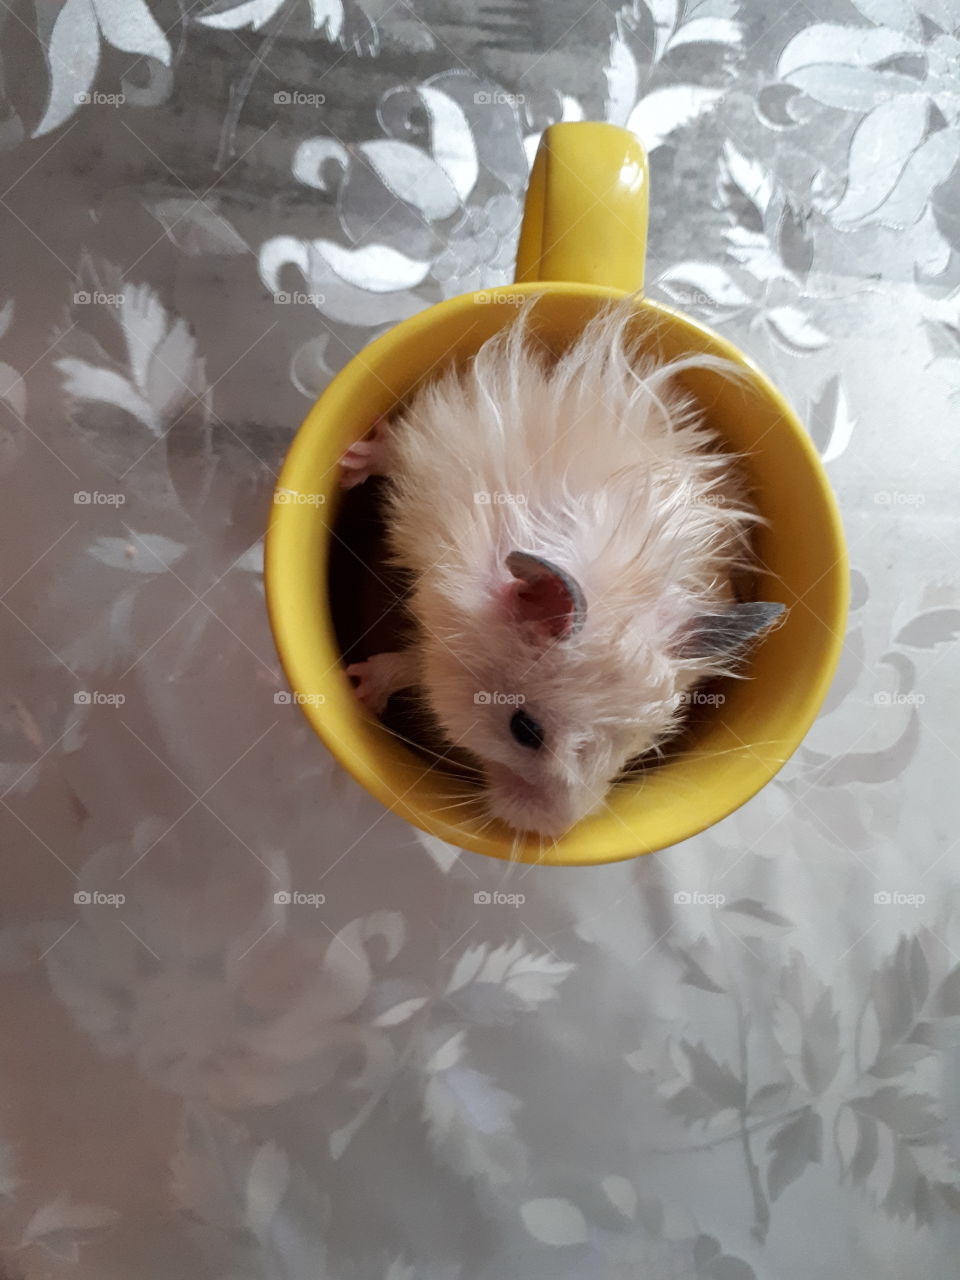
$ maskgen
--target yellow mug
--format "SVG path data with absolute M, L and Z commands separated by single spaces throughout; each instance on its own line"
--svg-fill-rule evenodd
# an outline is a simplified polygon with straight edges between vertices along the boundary
M 459 806 L 465 782 L 429 766 L 365 711 L 344 672 L 326 588 L 330 552 L 339 501 L 339 458 L 372 424 L 447 363 L 467 359 L 484 341 L 515 318 L 519 301 L 541 293 L 536 312 L 539 336 L 559 347 L 572 340 L 600 305 L 642 288 L 647 225 L 648 175 L 645 153 L 632 133 L 608 124 L 580 122 L 553 126 L 544 133 L 529 181 L 514 286 L 456 296 L 407 319 L 368 346 L 343 369 L 311 410 L 292 444 L 280 475 L 266 546 L 266 593 L 272 628 L 285 672 L 308 720 L 338 761 L 386 807 L 422 830 L 457 846 L 493 856 L 566 865 L 611 862 L 673 845 L 721 820 L 761 789 L 796 749 L 812 723 L 829 686 L 843 641 L 848 600 L 848 572 L 841 518 L 821 464 L 807 433 L 785 400 L 744 354 L 710 330 L 658 303 L 637 297 L 638 324 L 655 324 L 658 348 L 666 359 L 695 350 L 732 359 L 747 375 L 739 383 L 715 378 L 704 384 L 711 425 L 743 459 L 757 506 L 769 523 L 756 540 L 763 571 L 762 598 L 788 605 L 786 624 L 762 640 L 750 658 L 746 680 L 727 682 L 724 701 L 665 764 L 613 788 L 604 812 L 584 819 L 555 842 L 489 824 L 480 804 Z M 688 382 L 696 395 L 697 373 Z

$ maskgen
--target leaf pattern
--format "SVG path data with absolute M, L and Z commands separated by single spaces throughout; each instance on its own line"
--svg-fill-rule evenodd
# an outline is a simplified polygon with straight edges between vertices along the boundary
M 953 24 L 943 11 L 927 16 L 927 28 L 912 19 L 905 22 L 898 7 L 861 6 L 861 13 L 877 25 L 861 27 L 816 23 L 795 35 L 781 53 L 778 70 L 781 78 L 824 106 L 862 113 L 850 140 L 846 192 L 825 212 L 838 225 L 855 226 L 877 221 L 897 228 L 918 221 L 937 187 L 949 177 L 960 157 L 956 131 L 957 101 L 944 57 L 957 43 L 938 23 Z M 887 68 L 897 65 L 911 67 L 911 73 Z
M 521 1207 L 521 1216 L 528 1232 L 541 1243 L 556 1246 L 574 1245 L 587 1242 L 588 1237 L 586 1223 L 582 1213 L 573 1203 L 557 1198 L 541 1198 L 528 1201 Z
M 463 1059 L 466 1035 L 459 1031 L 430 1053 L 424 1065 L 423 1115 L 430 1142 L 441 1158 L 464 1176 L 488 1180 L 495 1185 L 504 1185 L 523 1172 L 524 1151 L 514 1132 L 513 1114 L 520 1106 L 519 1100 L 496 1085 L 488 1075 L 466 1065 Z
M 681 1066 L 680 1085 L 668 1098 L 667 1105 L 689 1125 L 699 1121 L 705 1123 L 728 1109 L 742 1107 L 744 1099 L 742 1083 L 727 1065 L 714 1059 L 702 1044 L 695 1045 L 683 1040 L 680 1045 L 684 1061 Z
M 820 1116 L 810 1107 L 805 1107 L 796 1118 L 785 1125 L 772 1136 L 767 1144 L 771 1157 L 767 1175 L 769 1196 L 772 1201 L 778 1199 L 787 1186 L 801 1176 L 807 1164 L 820 1162 L 821 1155 L 822 1122 Z
M 171 52 L 169 41 L 144 0 L 66 0 L 54 21 L 47 48 L 51 80 L 49 100 L 46 111 L 35 130 L 34 137 L 46 134 L 63 124 L 81 104 L 89 102 L 100 62 L 102 41 L 123 52 L 153 58 L 166 65 L 170 64 Z
M 73 1203 L 67 1193 L 63 1193 L 54 1200 L 43 1205 L 35 1211 L 24 1228 L 19 1245 L 21 1249 L 36 1244 L 55 1258 L 76 1263 L 79 1258 L 79 1247 L 85 1237 L 114 1225 L 119 1219 L 119 1213 L 114 1209 L 103 1205 Z
M 839 1025 L 831 992 L 809 968 L 802 956 L 794 953 L 791 966 L 783 971 L 780 986 L 781 995 L 775 1015 L 775 1032 L 788 1067 L 797 1083 L 815 1095 L 822 1093 L 833 1079 L 840 1062 Z
M 238 4 L 199 16 L 197 21 L 212 28 L 231 30 L 249 27 L 256 31 L 281 13 L 290 0 L 243 0 Z M 343 7 L 339 0 L 309 0 L 310 14 L 313 27 L 322 31 L 333 39 L 340 34 L 343 21 Z
M 458 959 L 446 989 L 447 995 L 457 997 L 460 1003 L 468 996 L 484 1001 L 488 1008 L 502 1008 L 505 1015 L 511 1010 L 532 1010 L 544 1002 L 557 999 L 559 986 L 575 967 L 571 963 L 559 961 L 545 954 L 536 955 L 527 951 L 523 942 L 519 941 L 493 949 L 486 944 L 468 948 Z

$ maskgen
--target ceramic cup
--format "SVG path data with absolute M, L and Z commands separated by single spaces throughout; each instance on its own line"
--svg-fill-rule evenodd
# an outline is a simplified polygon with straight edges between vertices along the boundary
M 675 844 L 716 823 L 762 789 L 795 750 L 815 718 L 832 678 L 843 640 L 848 599 L 848 571 L 842 526 L 834 497 L 808 434 L 780 393 L 743 353 L 707 328 L 642 294 L 648 203 L 647 157 L 633 134 L 612 125 L 584 122 L 554 125 L 543 136 L 528 185 L 514 285 L 467 294 L 430 306 L 370 344 L 339 373 L 309 413 L 291 446 L 279 479 L 266 544 L 266 590 L 271 623 L 282 663 L 301 708 L 334 757 L 382 804 L 422 830 L 456 846 L 495 856 L 570 865 L 615 861 Z M 466 361 L 488 337 L 515 319 L 519 305 L 532 294 L 541 295 L 534 314 L 539 338 L 558 351 L 575 338 L 598 306 L 629 293 L 636 296 L 638 332 L 653 335 L 663 358 L 703 351 L 733 360 L 746 375 L 739 383 L 698 371 L 684 380 L 704 406 L 708 423 L 742 460 L 756 505 L 768 523 L 755 540 L 762 571 L 757 597 L 788 606 L 786 623 L 763 639 L 750 656 L 746 679 L 724 682 L 723 701 L 706 709 L 666 763 L 613 788 L 603 812 L 586 818 L 554 842 L 489 824 L 480 804 L 450 807 L 464 792 L 464 780 L 428 765 L 363 709 L 344 672 L 326 586 L 334 526 L 341 500 L 338 459 L 376 421 L 449 363 Z

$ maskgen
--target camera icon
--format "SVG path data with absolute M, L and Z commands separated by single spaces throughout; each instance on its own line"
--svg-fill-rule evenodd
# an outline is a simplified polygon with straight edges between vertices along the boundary
M 277 705 L 288 705 L 292 702 L 292 697 L 289 691 L 279 691 L 274 694 L 273 702 Z
M 478 105 L 486 105 L 491 103 L 492 97 L 490 93 L 485 91 L 481 91 L 474 94 L 474 103 Z
M 474 696 L 474 701 L 475 705 L 489 705 L 492 700 L 490 693 L 486 691 L 478 691 Z
M 892 901 L 892 896 L 890 892 L 885 891 L 881 891 L 874 894 L 874 901 L 875 905 L 890 905 Z
M 77 691 L 74 695 L 74 705 L 90 705 L 92 702 L 92 694 L 88 691 Z
M 91 103 L 92 99 L 90 92 L 79 92 L 74 95 L 74 101 L 76 105 L 87 105 Z
M 491 494 L 487 491 L 479 491 L 474 494 L 475 505 L 491 505 Z
M 78 305 L 87 305 L 91 303 L 91 296 L 89 292 L 85 291 L 79 291 L 74 293 L 74 303 Z
M 277 891 L 274 895 L 274 903 L 277 905 L 290 905 L 292 900 L 291 892 L 287 891 Z
M 274 94 L 274 103 L 280 105 L 287 105 L 291 103 L 291 94 L 287 91 L 279 91 Z
M 477 292 L 474 300 L 476 304 L 481 305 L 489 304 L 491 300 L 491 297 L 489 293 L 485 291 Z
M 678 905 L 690 905 L 692 902 L 692 894 L 688 891 L 678 891 L 673 896 L 674 903 Z
M 74 903 L 78 905 L 89 905 L 92 900 L 90 891 L 78 891 L 74 893 L 73 898 Z
M 274 294 L 274 303 L 282 305 L 287 305 L 291 303 L 291 296 L 289 292 L 285 291 L 279 291 Z
M 474 893 L 473 898 L 474 903 L 482 905 L 490 904 L 492 900 L 491 893 L 488 891 L 478 891 Z
M 78 491 L 74 493 L 73 498 L 74 503 L 78 505 L 87 505 L 91 504 L 92 498 L 90 492 L 86 491 Z

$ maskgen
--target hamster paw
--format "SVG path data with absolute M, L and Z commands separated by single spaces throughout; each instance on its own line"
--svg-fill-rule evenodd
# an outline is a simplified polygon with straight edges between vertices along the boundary
M 362 703 L 374 715 L 382 714 L 391 695 L 402 689 L 412 687 L 416 682 L 416 666 L 411 654 L 402 652 L 388 652 L 374 655 L 366 661 L 346 666 L 346 676 L 357 681 L 355 692 Z
M 346 451 L 340 460 L 341 470 L 340 484 L 343 489 L 350 489 L 361 484 L 371 475 L 382 475 L 387 473 L 386 444 L 386 431 L 383 418 L 379 418 L 375 423 L 367 437 L 357 442 Z

